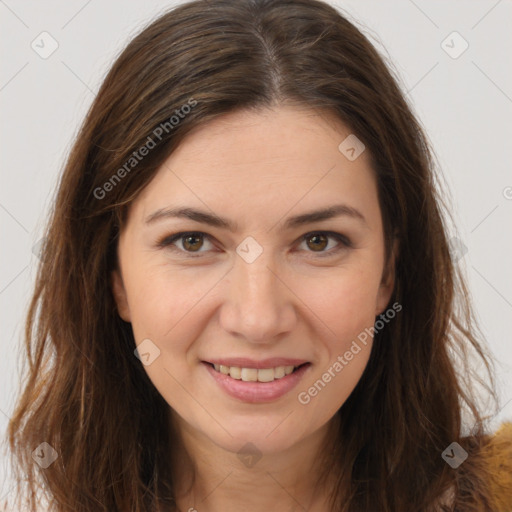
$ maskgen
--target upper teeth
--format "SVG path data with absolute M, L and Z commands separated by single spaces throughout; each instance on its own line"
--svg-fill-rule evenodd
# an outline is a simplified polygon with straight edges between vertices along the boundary
M 280 366 L 273 368 L 259 369 L 251 368 L 231 367 L 222 365 L 214 364 L 215 370 L 223 374 L 228 375 L 233 378 L 238 380 L 249 381 L 269 382 L 283 377 L 292 373 L 295 367 L 293 366 Z

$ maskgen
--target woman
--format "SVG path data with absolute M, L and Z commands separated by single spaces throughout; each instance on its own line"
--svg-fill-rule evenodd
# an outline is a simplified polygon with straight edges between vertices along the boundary
M 38 478 L 55 511 L 245 510 L 374 511 L 494 510 L 506 506 L 507 483 L 492 475 L 498 469 L 502 478 L 512 468 L 488 462 L 498 445 L 512 451 L 508 429 L 492 440 L 486 431 L 487 421 L 462 373 L 483 384 L 494 398 L 491 360 L 475 326 L 465 285 L 451 258 L 433 161 L 427 140 L 386 65 L 367 39 L 333 8 L 316 0 L 188 2 L 161 16 L 134 39 L 114 63 L 89 112 L 63 172 L 25 330 L 30 372 L 9 428 L 9 441 L 21 473 L 27 473 L 28 510 L 36 510 Z M 465 358 L 472 351 L 485 363 L 490 383 L 480 381 Z

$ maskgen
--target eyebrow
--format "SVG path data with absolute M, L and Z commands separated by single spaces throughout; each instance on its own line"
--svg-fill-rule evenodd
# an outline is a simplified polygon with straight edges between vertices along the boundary
M 169 218 L 184 218 L 201 223 L 235 232 L 238 230 L 238 224 L 230 220 L 208 212 L 189 207 L 182 207 L 180 208 L 174 208 L 160 209 L 149 215 L 145 220 L 146 225 Z M 318 210 L 308 212 L 288 218 L 284 225 L 284 229 L 291 229 L 303 225 L 330 219 L 341 216 L 345 216 L 359 221 L 363 224 L 368 227 L 366 220 L 362 213 L 358 210 L 350 206 L 343 204 L 337 204 Z

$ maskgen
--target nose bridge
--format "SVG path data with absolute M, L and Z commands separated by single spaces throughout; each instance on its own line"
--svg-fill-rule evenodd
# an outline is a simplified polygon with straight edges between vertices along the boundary
M 258 303 L 267 304 L 272 302 L 280 282 L 271 268 L 274 266 L 270 257 L 263 254 L 253 262 L 249 263 L 240 258 L 237 262 L 236 267 L 236 276 L 238 285 L 237 289 L 237 293 L 241 293 L 240 298 L 244 296 L 253 307 L 257 307 Z
M 290 297 L 291 293 L 280 279 L 278 271 L 270 252 L 263 251 L 254 261 L 250 262 L 241 257 L 237 257 L 231 273 L 229 299 L 225 305 L 224 328 L 234 334 L 242 335 L 249 341 L 267 341 L 290 328 L 294 318 L 292 301 Z

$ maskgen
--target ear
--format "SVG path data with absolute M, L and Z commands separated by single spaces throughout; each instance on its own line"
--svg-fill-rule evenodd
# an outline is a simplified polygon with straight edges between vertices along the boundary
M 395 286 L 395 264 L 399 247 L 398 238 L 394 237 L 393 246 L 387 267 L 384 270 L 382 278 L 377 297 L 375 315 L 378 316 L 384 312 L 388 305 Z
M 112 290 L 116 304 L 119 315 L 123 320 L 127 322 L 131 322 L 130 310 L 129 309 L 126 292 L 122 278 L 122 277 L 118 269 L 114 269 L 111 273 L 111 284 Z

